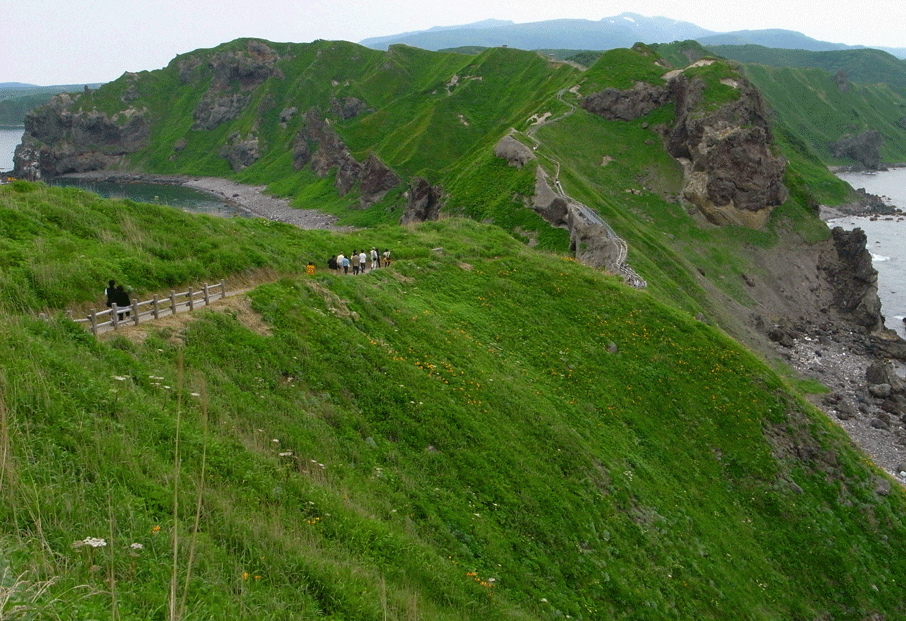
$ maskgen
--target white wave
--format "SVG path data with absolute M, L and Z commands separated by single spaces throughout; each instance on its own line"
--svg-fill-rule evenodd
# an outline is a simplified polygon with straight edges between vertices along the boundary
M 872 261 L 875 262 L 886 262 L 891 260 L 890 257 L 885 256 L 872 253 L 871 252 Z

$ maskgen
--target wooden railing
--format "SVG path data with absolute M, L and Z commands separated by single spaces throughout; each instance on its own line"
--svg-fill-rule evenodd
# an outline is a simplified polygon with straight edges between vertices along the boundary
M 194 310 L 198 306 L 207 306 L 211 302 L 226 296 L 225 281 L 223 281 L 210 287 L 206 282 L 200 290 L 195 290 L 190 287 L 187 292 L 177 293 L 171 290 L 169 295 L 162 298 L 155 294 L 152 299 L 144 301 L 133 300 L 130 306 L 120 308 L 114 303 L 109 309 L 99 312 L 92 309 L 87 318 L 72 320 L 78 323 L 88 323 L 93 335 L 111 329 L 116 330 L 120 325 L 129 324 L 137 325 L 143 320 L 156 319 L 181 312 Z

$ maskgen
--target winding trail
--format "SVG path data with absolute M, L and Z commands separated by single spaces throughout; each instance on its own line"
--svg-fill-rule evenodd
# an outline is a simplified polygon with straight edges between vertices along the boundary
M 576 112 L 577 108 L 574 104 L 565 100 L 562 95 L 569 89 L 563 88 L 558 91 L 556 98 L 568 108 L 566 112 L 554 118 L 541 117 L 523 134 L 534 143 L 533 149 L 537 157 L 542 157 L 553 164 L 555 171 L 552 181 L 551 186 L 557 194 L 561 198 L 587 221 L 602 228 L 607 234 L 607 239 L 615 244 L 618 249 L 618 256 L 608 268 L 622 276 L 627 284 L 635 288 L 640 289 L 647 287 L 647 282 L 626 263 L 628 252 L 628 245 L 626 241 L 617 235 L 611 226 L 593 209 L 570 196 L 563 188 L 559 178 L 561 163 L 557 160 L 546 155 L 537 153 L 538 148 L 543 144 L 535 135 L 540 128 L 563 120 Z M 508 135 L 518 133 L 516 129 L 511 129 Z M 542 168 L 542 173 L 547 175 Z

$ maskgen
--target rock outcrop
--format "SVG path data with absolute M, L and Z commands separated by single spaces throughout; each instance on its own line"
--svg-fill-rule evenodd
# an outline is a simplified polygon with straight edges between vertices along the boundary
M 881 305 L 877 292 L 877 272 L 873 266 L 871 255 L 866 247 L 867 241 L 865 233 L 859 228 L 849 231 L 836 226 L 832 231 L 832 239 L 838 260 L 823 266 L 834 292 L 834 306 L 850 318 L 853 323 L 867 333 L 876 333 L 883 329 L 885 319 L 881 314 Z
M 507 160 L 509 165 L 521 168 L 528 162 L 536 159 L 534 152 L 530 147 L 509 135 L 500 139 L 494 147 L 495 156 Z
M 14 176 L 30 179 L 51 178 L 71 172 L 83 172 L 112 166 L 121 160 L 124 155 L 135 152 L 147 146 L 150 130 L 145 109 L 129 108 L 112 116 L 98 111 L 73 111 L 74 105 L 83 95 L 60 94 L 52 98 L 50 102 L 27 113 L 24 120 L 25 130 L 22 143 L 16 147 L 14 158 Z
M 586 97 L 582 102 L 582 107 L 589 112 L 611 120 L 617 120 L 630 121 L 645 115 L 651 112 L 665 103 L 670 99 L 670 91 L 664 87 L 659 87 L 639 81 L 632 89 L 624 90 L 609 88 Z
M 235 173 L 251 165 L 261 157 L 261 153 L 258 136 L 254 134 L 243 137 L 236 131 L 227 138 L 227 143 L 220 149 L 220 155 L 226 159 Z
M 382 199 L 390 189 L 399 185 L 401 180 L 394 171 L 372 153 L 363 164 L 358 162 L 352 155 L 340 136 L 318 110 L 314 108 L 305 113 L 303 126 L 296 135 L 293 146 L 293 160 L 296 171 L 308 166 L 320 177 L 327 176 L 332 170 L 336 170 L 335 186 L 343 197 L 358 185 L 360 190 L 360 207 L 364 209 Z
M 400 220 L 400 225 L 436 220 L 442 207 L 442 189 L 438 186 L 430 184 L 426 179 L 417 177 L 410 182 L 407 205 Z
M 721 225 L 741 225 L 757 228 L 763 225 L 774 206 L 782 204 L 788 198 L 788 192 L 782 181 L 786 161 L 770 151 L 773 140 L 765 107 L 758 91 L 744 79 L 725 80 L 724 85 L 737 90 L 737 97 L 713 110 L 709 109 L 704 100 L 705 82 L 700 78 L 689 78 L 681 72 L 670 75 L 665 88 L 639 82 L 633 89 L 621 90 L 609 88 L 586 97 L 582 103 L 584 109 L 608 119 L 629 121 L 640 117 L 669 102 L 676 104 L 676 122 L 666 133 L 666 146 L 669 153 L 683 165 L 685 178 L 683 197 L 698 208 L 710 222 Z
M 869 130 L 856 135 L 846 135 L 836 142 L 830 145 L 830 150 L 834 157 L 851 159 L 857 161 L 865 168 L 871 170 L 876 170 L 880 167 L 881 157 L 880 151 L 883 144 L 883 136 L 878 130 Z
M 763 225 L 773 208 L 788 199 L 788 191 L 782 181 L 786 165 L 785 159 L 770 152 L 773 138 L 767 113 L 759 92 L 748 81 L 738 80 L 726 85 L 738 90 L 738 97 L 711 112 L 701 112 L 704 82 L 696 78 L 690 79 L 681 74 L 669 82 L 677 110 L 677 120 L 668 136 L 667 147 L 669 153 L 683 164 L 685 175 L 683 197 L 700 209 L 711 222 L 721 225 L 740 225 L 757 228 Z
M 120 79 L 125 82 L 119 99 L 127 108 L 114 113 L 106 113 L 98 110 L 90 91 L 76 95 L 57 95 L 48 104 L 31 111 L 25 118 L 25 135 L 14 156 L 15 175 L 29 179 L 50 178 L 64 174 L 116 168 L 125 164 L 127 156 L 147 147 L 150 134 L 151 113 L 142 104 L 141 77 L 133 73 L 127 73 Z M 252 100 L 252 91 L 272 77 L 283 78 L 277 64 L 281 56 L 261 41 L 249 40 L 243 49 L 216 53 L 207 61 L 194 54 L 173 61 L 183 84 L 211 82 L 193 109 L 192 131 L 210 131 L 236 119 L 246 112 Z M 255 130 L 242 134 L 231 133 L 217 152 L 227 160 L 234 171 L 249 166 L 262 155 Z M 171 160 L 175 160 L 189 142 L 182 139 L 175 142 Z

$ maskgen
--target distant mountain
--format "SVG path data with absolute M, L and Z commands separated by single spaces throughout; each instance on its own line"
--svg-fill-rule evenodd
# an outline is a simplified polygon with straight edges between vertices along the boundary
M 36 88 L 36 85 L 20 83 L 21 82 L 5 82 L 0 84 L 0 89 L 15 89 Z
M 412 37 L 428 33 L 437 33 L 454 30 L 475 30 L 504 28 L 508 26 L 516 26 L 514 22 L 506 20 L 499 20 L 489 19 L 465 25 L 447 26 L 436 26 L 427 30 L 417 31 L 411 31 L 403 33 L 380 37 L 375 37 L 366 39 L 360 42 L 360 44 L 373 49 L 384 49 L 391 44 L 398 43 L 401 37 Z
M 756 45 L 768 48 L 796 50 L 804 50 L 814 52 L 866 49 L 878 49 L 901 59 L 906 58 L 906 48 L 871 47 L 860 45 L 852 46 L 839 43 L 832 43 L 814 39 L 795 31 L 779 29 L 768 29 L 764 30 L 744 30 L 717 34 L 696 39 L 698 42 L 707 47 Z
M 507 46 L 527 50 L 550 49 L 605 50 L 632 46 L 636 43 L 666 43 L 685 40 L 695 40 L 707 46 L 732 45 L 757 45 L 774 48 L 825 51 L 866 48 L 816 40 L 798 32 L 780 29 L 749 30 L 721 33 L 708 30 L 691 23 L 663 17 L 646 17 L 630 12 L 598 21 L 567 19 L 518 24 L 509 21 L 489 20 L 458 26 L 442 27 L 362 40 L 359 44 L 375 49 L 385 49 L 396 43 L 433 51 L 455 48 Z M 906 58 L 906 48 L 877 48 L 900 58 Z
M 599 50 L 630 47 L 637 42 L 667 42 L 708 36 L 716 33 L 690 23 L 661 17 L 646 17 L 632 13 L 624 13 L 597 21 L 578 19 L 565 19 L 519 24 L 501 21 L 480 22 L 473 24 L 441 28 L 384 37 L 365 39 L 360 44 L 375 49 L 386 49 L 393 44 L 402 44 L 434 51 L 448 48 L 473 46 L 486 47 L 508 46 L 520 49 L 584 49 Z
M 799 32 L 780 29 L 767 29 L 765 30 L 744 30 L 718 34 L 697 38 L 698 42 L 705 46 L 742 45 L 760 45 L 765 47 L 785 49 L 798 49 L 810 51 L 825 51 L 850 49 L 851 46 L 820 41 L 809 37 Z

